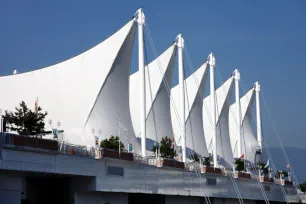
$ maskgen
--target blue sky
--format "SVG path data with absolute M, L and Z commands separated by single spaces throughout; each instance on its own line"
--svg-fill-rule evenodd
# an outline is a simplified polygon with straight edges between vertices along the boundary
M 306 131 L 305 127 L 306 103 L 305 83 L 303 79 L 306 75 L 306 1 L 214 1 L 115 1 L 103 1 L 99 0 L 83 1 L 74 0 L 68 1 L 36 1 L 32 0 L 24 1 L 0 1 L 0 75 L 11 74 L 14 67 L 22 72 L 40 68 L 60 62 L 85 51 L 103 40 L 124 25 L 132 16 L 139 7 L 143 6 L 151 33 L 158 52 L 160 53 L 170 45 L 180 32 L 184 35 L 186 47 L 195 68 L 200 66 L 210 52 L 214 52 L 217 62 L 217 68 L 224 81 L 230 75 L 235 68 L 239 68 L 241 75 L 241 94 L 245 93 L 257 79 L 261 82 L 262 92 L 279 130 L 283 143 L 287 146 L 306 148 Z M 274 132 L 267 116 L 267 111 L 262 102 L 262 108 L 264 136 L 270 146 L 278 146 Z M 136 70 L 135 56 L 132 65 L 132 71 Z M 221 82 L 217 77 L 217 84 Z

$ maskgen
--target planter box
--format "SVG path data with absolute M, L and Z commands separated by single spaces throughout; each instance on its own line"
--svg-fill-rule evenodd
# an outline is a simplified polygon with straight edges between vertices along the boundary
M 206 166 L 201 166 L 201 173 L 211 173 L 220 174 L 221 175 L 222 174 L 222 170 L 219 168 L 210 167 Z
M 11 137 L 10 135 L 11 144 L 15 145 L 15 146 L 36 148 L 43 149 L 47 150 L 58 151 L 58 141 L 54 140 L 49 140 L 37 138 L 26 136 L 12 135 Z
M 238 178 L 251 179 L 251 175 L 248 173 L 236 171 L 234 173 L 234 178 Z
M 121 156 L 120 159 L 121 159 L 129 161 L 133 161 L 134 159 L 133 153 L 123 152 L 121 152 L 120 155 Z
M 281 185 L 288 185 L 292 186 L 294 184 L 292 183 L 294 182 L 290 181 L 284 179 L 280 179 Z
M 274 179 L 272 178 L 267 177 L 263 176 L 258 177 L 260 178 L 260 182 L 264 183 L 262 182 L 268 182 L 273 183 L 274 181 Z
M 184 163 L 179 161 L 167 159 L 164 159 L 163 162 L 163 166 L 171 167 L 175 168 L 184 169 Z
M 102 157 L 112 158 L 116 159 L 120 159 L 129 161 L 133 161 L 134 158 L 132 153 L 124 152 L 120 152 L 120 157 L 119 155 L 119 151 L 112 150 L 108 149 L 102 149 Z

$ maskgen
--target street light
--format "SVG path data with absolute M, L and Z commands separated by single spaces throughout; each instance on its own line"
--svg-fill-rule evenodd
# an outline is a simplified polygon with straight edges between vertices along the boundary
M 0 123 L 0 127 L 1 126 L 0 131 L 2 134 L 3 130 L 3 120 L 2 113 L 2 109 L 0 109 L 1 125 Z
M 50 119 L 49 118 L 48 122 L 52 127 L 52 120 Z

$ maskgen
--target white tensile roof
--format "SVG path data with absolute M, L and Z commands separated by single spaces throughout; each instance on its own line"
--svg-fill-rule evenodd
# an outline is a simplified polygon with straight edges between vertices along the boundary
M 242 115 L 241 119 L 242 123 L 241 130 L 241 136 L 242 154 L 244 154 L 244 158 L 253 164 L 255 164 L 255 157 L 256 151 L 259 147 L 259 145 L 254 135 L 251 124 L 253 101 L 254 103 L 255 92 L 254 88 L 252 88 L 240 99 L 241 109 L 241 115 Z M 237 139 L 238 135 L 238 123 L 236 115 L 236 103 L 235 103 L 231 105 L 230 109 L 233 114 L 229 114 L 229 122 L 230 132 L 231 144 L 233 152 L 234 157 L 237 158 L 241 156 L 242 155 L 238 155 Z
M 145 67 L 145 76 L 146 98 L 146 149 L 150 151 L 153 148 L 154 142 L 160 142 L 162 138 L 166 136 L 171 137 L 173 136 L 173 133 L 171 125 L 170 110 L 170 102 L 168 85 L 171 89 L 172 75 L 175 58 L 176 48 L 176 44 L 173 44 L 164 52 L 157 58 Z M 140 136 L 140 130 L 141 132 L 140 123 L 140 88 L 139 71 L 138 71 L 130 76 L 130 109 L 132 121 L 134 129 L 136 136 Z
M 202 116 L 202 105 L 203 101 L 201 91 L 203 94 L 206 79 L 207 67 L 208 63 L 206 61 L 201 67 L 197 69 L 194 73 L 185 80 L 185 114 L 186 142 L 186 153 L 188 157 L 193 151 L 199 154 L 204 156 L 208 156 L 208 153 L 204 136 Z M 171 103 L 171 120 L 174 133 L 174 137 L 177 145 L 181 147 L 181 137 L 182 131 L 179 119 L 179 85 L 176 86 L 171 89 L 171 97 L 173 100 Z
M 48 112 L 46 120 L 46 130 L 51 130 L 51 126 L 47 122 L 50 118 L 55 126 L 57 121 L 61 122 L 60 129 L 64 130 L 64 134 L 65 140 L 75 144 L 94 146 L 94 135 L 100 135 L 101 139 L 105 139 L 113 135 L 118 135 L 118 120 L 119 118 L 128 130 L 128 132 L 122 141 L 127 145 L 127 141 L 132 142 L 135 151 L 140 153 L 140 146 L 136 140 L 131 121 L 129 110 L 129 99 L 128 101 L 130 65 L 133 43 L 136 29 L 135 24 L 134 18 L 118 31 L 100 44 L 81 54 L 66 61 L 38 70 L 20 74 L 0 77 L 0 88 L 2 96 L 6 96 L 6 100 L 0 100 L 0 109 L 12 111 L 23 100 L 30 108 L 33 103 L 33 109 L 36 98 L 38 97 L 38 105 Z
M 230 140 L 229 131 L 228 116 L 229 112 L 230 100 L 232 92 L 233 84 L 233 78 L 232 75 L 229 79 L 216 90 L 216 123 L 217 145 L 217 156 L 219 165 L 226 167 L 231 167 L 233 163 L 233 158 Z M 207 146 L 209 153 L 213 153 L 213 141 L 212 143 L 213 130 L 211 114 L 212 113 L 211 108 L 211 96 L 209 95 L 204 99 L 203 110 L 203 122 L 205 138 L 207 143 Z

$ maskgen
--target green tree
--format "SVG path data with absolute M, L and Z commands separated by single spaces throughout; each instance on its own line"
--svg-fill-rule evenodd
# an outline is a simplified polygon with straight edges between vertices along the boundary
M 268 172 L 268 167 L 265 168 L 266 164 L 263 162 L 259 162 L 257 163 L 257 167 L 259 170 L 263 170 L 264 175 L 268 175 L 269 171 Z
M 175 150 L 173 149 L 175 148 L 171 148 L 172 142 L 170 137 L 165 136 L 165 137 L 162 138 L 160 145 L 160 151 L 161 157 L 166 158 L 170 158 L 172 159 L 177 155 Z M 157 146 L 153 146 L 153 147 L 152 151 L 155 152 L 158 147 Z
M 306 192 L 306 181 L 298 186 L 300 187 L 300 188 L 302 192 Z
M 197 153 L 193 153 L 193 154 L 189 156 L 190 161 L 191 160 L 195 160 L 193 161 L 199 162 L 200 158 L 199 160 L 199 157 Z
M 280 174 L 282 174 L 284 178 L 285 176 L 285 178 L 288 177 L 288 172 L 284 170 L 280 170 L 276 172 L 275 177 L 276 178 L 280 178 Z
M 111 149 L 119 151 L 119 141 L 120 143 L 120 150 L 123 150 L 125 147 L 123 143 L 121 142 L 119 137 L 117 136 L 112 136 L 108 139 L 102 140 L 100 144 L 100 147 L 107 149 Z
M 235 162 L 236 167 L 236 171 L 245 171 L 245 161 L 241 159 L 237 159 Z
M 212 166 L 211 165 L 211 158 L 209 157 L 204 157 L 204 165 L 208 167 Z
M 45 125 L 44 121 L 46 116 L 47 116 L 47 112 L 42 112 L 42 108 L 41 107 L 37 107 L 37 111 L 33 111 L 28 108 L 24 101 L 20 102 L 19 107 L 15 107 L 15 112 L 10 111 L 10 112 L 6 110 L 4 116 L 3 114 L 3 118 L 7 125 L 9 130 L 18 132 L 21 135 L 38 135 L 45 132 L 44 129 L 45 129 Z

